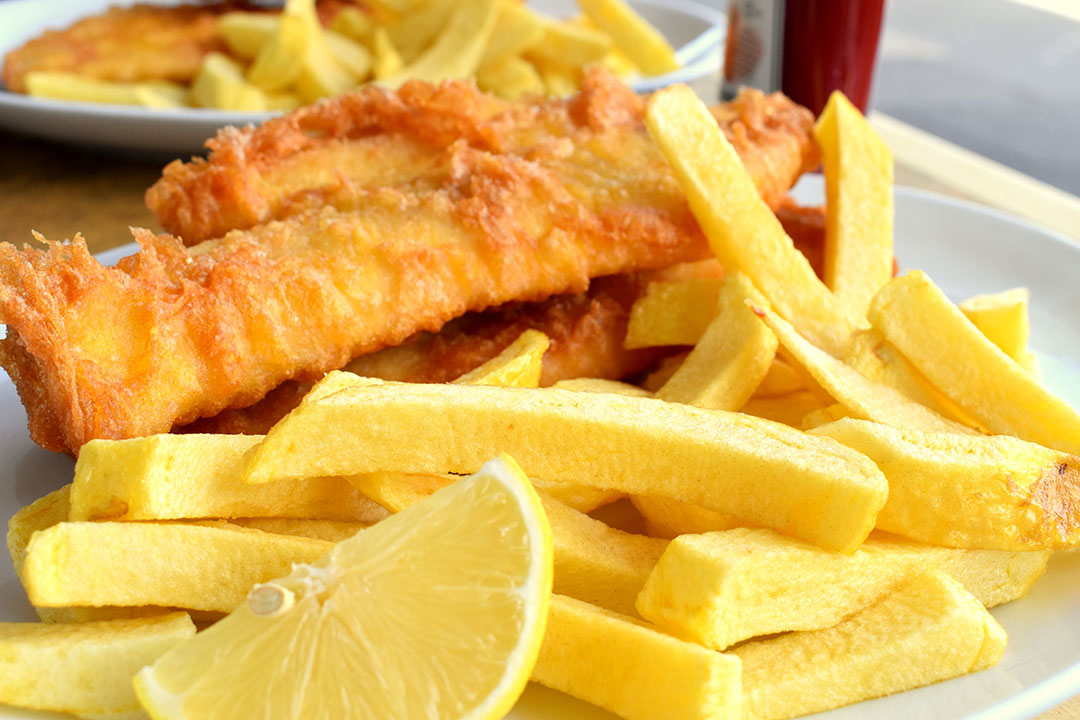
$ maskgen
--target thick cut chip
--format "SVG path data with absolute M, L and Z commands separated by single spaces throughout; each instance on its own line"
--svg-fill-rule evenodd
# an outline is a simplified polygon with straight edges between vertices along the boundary
M 265 44 L 273 38 L 279 27 L 279 16 L 274 14 L 237 11 L 224 13 L 217 21 L 217 31 L 225 41 L 231 53 L 235 56 L 249 60 L 254 59 Z
M 125 522 L 64 522 L 34 534 L 26 550 L 21 578 L 32 604 L 50 607 L 75 606 L 168 606 L 229 613 L 241 604 L 252 585 L 286 574 L 297 562 L 312 562 L 330 549 L 332 543 L 303 537 L 275 534 L 219 523 L 192 524 Z
M 773 332 L 759 321 L 747 305 L 747 301 L 760 301 L 760 295 L 745 276 L 739 272 L 728 276 L 720 292 L 715 316 L 703 335 L 681 366 L 657 392 L 655 397 L 670 402 L 677 402 L 715 409 L 736 411 L 747 402 L 768 372 L 775 358 L 778 342 Z
M 638 299 L 632 306 L 624 345 L 627 349 L 673 345 L 696 345 L 715 316 L 717 304 L 723 280 L 718 278 L 691 278 L 680 280 L 650 282 L 645 295 Z
M 887 492 L 883 476 L 867 458 L 833 441 L 826 443 L 791 428 L 742 414 L 707 410 L 646 398 L 545 389 L 442 385 L 378 384 L 344 389 L 306 401 L 275 426 L 249 456 L 247 481 L 257 483 L 326 475 L 349 475 L 380 471 L 467 473 L 500 449 L 514 454 L 530 476 L 550 481 L 567 481 L 632 493 L 663 495 L 736 516 L 750 524 L 771 527 L 830 549 L 853 552 L 869 532 Z M 415 443 L 416 428 L 424 428 L 425 443 Z
M 335 477 L 313 478 L 288 487 L 278 486 L 252 487 L 242 481 L 244 454 L 260 442 L 261 436 L 225 435 L 179 435 L 168 434 L 121 440 L 94 440 L 82 447 L 71 490 L 71 520 L 149 520 L 246 517 L 296 517 L 373 523 L 386 516 L 376 504 L 349 485 L 345 479 Z
M 695 644 L 674 638 L 624 616 L 560 595 L 554 595 L 542 648 L 533 675 L 533 680 L 609 710 L 628 720 L 742 720 L 743 704 L 739 662 L 736 657 L 708 650 Z
M 255 517 L 251 518 L 230 518 L 229 524 L 275 534 L 299 536 L 336 543 L 351 537 L 361 530 L 370 527 L 369 523 L 345 521 L 298 518 Z
M 254 85 L 267 92 L 284 90 L 293 84 L 301 73 L 307 52 L 316 39 L 317 28 L 310 23 L 306 16 L 307 8 L 297 7 L 304 4 L 311 5 L 311 0 L 297 2 L 293 0 L 288 2 L 280 16 L 273 36 L 259 50 L 252 65 L 247 72 L 247 79 Z
M 535 13 L 523 4 L 515 2 L 506 2 L 499 6 L 494 30 L 481 58 L 481 67 L 486 68 L 497 62 L 519 55 L 541 42 L 545 33 L 545 22 Z
M 969 436 L 904 429 L 848 418 L 815 428 L 810 433 L 832 437 L 870 457 L 880 468 L 889 482 L 889 499 L 878 517 L 878 528 L 929 543 L 957 547 L 1023 550 L 1070 548 L 1080 544 L 1080 457 L 1007 436 Z
M 490 385 L 520 387 L 539 387 L 542 366 L 542 359 L 550 344 L 549 338 L 542 332 L 530 329 L 526 331 L 496 356 L 469 372 L 454 380 L 454 384 L 471 385 Z
M 621 0 L 578 0 L 578 5 L 592 23 L 612 37 L 617 48 L 626 54 L 633 63 L 646 75 L 659 75 L 676 70 L 679 66 L 674 50 L 661 33 Z
M 337 545 L 314 564 L 297 566 L 290 574 L 252 588 L 246 602 L 231 615 L 170 652 L 139 673 L 134 684 L 139 699 L 155 718 L 212 720 L 250 717 L 253 708 L 279 708 L 282 716 L 301 718 L 458 718 L 497 720 L 505 715 L 523 689 L 536 662 L 547 621 L 552 577 L 551 533 L 534 490 L 514 462 L 506 457 L 489 462 L 481 471 Z
M 519 56 L 511 55 L 484 65 L 477 72 L 477 84 L 480 89 L 510 100 L 515 100 L 527 94 L 540 95 L 544 93 L 545 87 L 543 79 L 535 66 Z
M 1010 435 L 1075 454 L 1080 452 L 1080 413 L 1049 391 L 981 333 L 922 271 L 912 271 L 884 286 L 874 298 L 868 317 L 893 345 L 934 385 L 992 433 Z
M 245 79 L 240 68 L 233 60 L 220 53 L 210 53 L 205 58 L 193 82 L 191 90 L 191 100 L 194 105 L 202 107 L 238 111 L 259 112 L 267 110 L 267 95 L 259 88 Z
M 139 705 L 132 687 L 132 680 L 138 671 L 181 642 L 195 636 L 195 627 L 187 613 L 175 613 L 151 618 L 113 620 L 67 625 L 28 623 L 0 623 L 0 704 L 86 715 L 112 715 L 138 711 Z
M 748 719 L 780 720 L 820 711 L 925 685 L 991 667 L 999 660 L 1007 641 L 1005 632 L 983 606 L 954 580 L 937 570 L 917 577 L 891 595 L 829 629 L 782 635 L 777 638 L 744 644 L 732 651 L 743 661 L 743 681 Z
M 777 218 L 761 198 L 738 156 L 705 105 L 688 86 L 678 85 L 652 95 L 646 110 L 646 124 L 650 134 L 670 164 L 713 251 L 727 269 L 743 271 L 778 312 L 816 345 L 834 353 L 840 353 L 855 326 L 855 320 L 819 279 L 803 254 L 796 249 Z
M 1034 376 L 1038 378 L 1038 366 L 1034 355 L 1028 348 L 1029 330 L 1029 315 L 1028 310 L 1029 292 L 1027 288 L 1016 288 L 1002 292 L 972 297 L 960 303 L 959 308 L 970 321 L 992 342 Z
M 542 18 L 544 25 L 544 34 L 541 40 L 530 49 L 530 55 L 564 66 L 579 68 L 591 63 L 600 61 L 614 47 L 610 36 L 602 32 L 568 21 Z
M 826 235 L 824 253 L 824 281 L 838 299 L 850 307 L 853 314 L 864 316 L 874 293 L 891 279 L 893 271 L 893 159 L 890 150 L 862 115 L 840 91 L 833 91 L 815 127 L 815 136 L 821 147 L 826 189 Z
M 738 527 L 742 524 L 739 520 L 725 514 L 709 510 L 687 503 L 660 496 L 636 495 L 629 498 L 644 519 L 646 532 L 653 537 L 669 539 L 688 533 L 701 533 Z
M 550 386 L 554 388 L 579 392 L 600 392 L 640 397 L 650 397 L 654 394 L 641 387 L 627 383 L 603 378 L 572 378 L 559 381 Z
M 396 74 L 390 77 L 380 77 L 378 83 L 394 89 L 412 78 L 435 84 L 447 79 L 472 76 L 479 66 L 485 48 L 494 28 L 497 14 L 495 0 L 470 0 L 462 3 L 449 3 L 454 9 L 445 26 L 431 46 Z
M 833 398 L 843 404 L 855 416 L 901 427 L 916 427 L 924 430 L 960 433 L 972 433 L 969 428 L 940 416 L 924 406 L 907 399 L 899 391 L 871 380 L 802 337 L 791 325 L 768 308 L 755 306 L 754 311 L 775 334 L 783 346 Z
M 373 55 L 372 73 L 377 80 L 388 79 L 397 76 L 400 72 L 404 64 L 403 58 L 391 40 L 387 31 L 384 27 L 380 26 L 374 29 L 371 39 Z M 444 3 L 436 3 L 441 7 Z
M 870 537 L 856 553 L 846 557 L 761 529 L 734 529 L 726 531 L 682 536 L 672 540 L 644 586 L 636 606 L 643 617 L 675 635 L 720 651 L 749 638 L 782 632 L 813 630 L 830 627 L 878 601 L 915 573 L 936 569 L 954 569 L 974 586 L 968 589 L 987 606 L 1023 596 L 1041 574 L 1048 560 L 1049 552 L 1017 553 L 989 550 L 950 549 L 925 545 L 883 535 Z M 1010 574 L 1021 569 L 1018 578 Z
M 162 109 L 185 107 L 188 93 L 183 86 L 165 81 L 151 81 L 135 83 L 106 81 L 83 76 L 76 73 L 53 71 L 34 71 L 26 74 L 23 79 L 29 95 L 37 97 L 80 102 L 133 105 Z
M 800 373 L 786 360 L 778 357 L 774 360 L 765 376 L 754 392 L 754 396 L 759 398 L 778 397 L 802 390 L 806 388 Z
M 781 423 L 796 428 L 802 428 L 804 419 L 807 414 L 821 409 L 825 406 L 816 393 L 806 390 L 800 390 L 786 395 L 773 397 L 753 397 L 741 408 L 740 412 Z

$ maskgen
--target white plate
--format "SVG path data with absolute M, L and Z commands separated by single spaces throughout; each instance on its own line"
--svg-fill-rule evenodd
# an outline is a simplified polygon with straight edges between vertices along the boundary
M 224 125 L 257 124 L 273 115 L 269 113 L 245 113 L 201 109 L 155 110 L 130 106 L 92 104 L 42 99 L 5 91 L 0 85 L 0 127 L 43 138 L 99 147 L 186 155 L 202 152 L 203 142 Z M 719 47 L 726 25 L 725 14 L 692 0 L 633 0 L 632 4 L 678 48 L 677 56 L 684 67 L 674 72 L 654 78 L 644 78 L 632 83 L 636 90 L 647 91 L 676 82 L 688 82 L 717 71 L 719 64 Z M 64 28 L 80 18 L 100 12 L 112 5 L 132 5 L 134 0 L 7 0 L 0 3 L 0 57 L 45 30 Z M 529 4 L 543 13 L 558 17 L 575 13 L 575 4 L 567 0 L 534 0 Z M 165 0 L 148 0 L 154 4 L 176 4 Z
M 1031 287 L 1032 340 L 1049 385 L 1075 406 L 1080 406 L 1080 317 L 1074 311 L 1080 304 L 1080 249 L 1064 238 L 999 213 L 925 193 L 900 188 L 896 195 L 897 256 L 904 266 L 923 268 L 956 299 L 1020 285 Z M 988 671 L 823 714 L 820 719 L 923 720 L 927 718 L 982 720 L 1019 720 L 1031 717 L 1080 693 L 1080 552 L 1055 556 L 1047 573 L 1027 598 L 992 611 L 1009 633 L 1009 645 L 1000 663 Z M 7 377 L 0 382 L 0 517 L 10 517 L 18 508 L 71 480 L 72 460 L 40 450 L 27 439 L 25 414 Z M 532 686 L 509 716 L 513 720 L 550 720 L 554 718 L 597 720 L 613 716 L 552 691 Z M 9 564 L 0 562 L 0 621 L 35 619 Z M 801 182 L 796 195 L 805 200 L 821 196 L 821 180 L 811 177 Z M 42 718 L 39 714 L 0 709 L 1 718 Z M 132 251 L 129 246 L 106 253 L 102 259 L 113 260 Z

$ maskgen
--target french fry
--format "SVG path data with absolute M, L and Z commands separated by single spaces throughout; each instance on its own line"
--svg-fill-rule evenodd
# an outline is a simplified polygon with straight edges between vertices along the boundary
M 310 519 L 304 518 L 255 517 L 251 518 L 231 518 L 228 522 L 232 525 L 283 535 L 291 535 L 315 539 L 335 543 L 349 538 L 370 525 L 369 523 L 350 521 Z
M 297 6 L 303 3 L 293 0 L 287 3 L 279 18 L 275 34 L 260 49 L 247 73 L 247 78 L 249 82 L 264 91 L 271 92 L 284 90 L 293 84 L 301 74 L 305 57 L 309 48 L 315 40 L 317 29 L 310 24 L 305 16 L 305 10 Z
M 373 62 L 372 71 L 376 81 L 395 76 L 402 70 L 404 62 L 400 54 L 391 40 L 385 28 L 377 27 L 374 31 L 372 37 Z
M 77 462 L 71 493 L 70 520 L 153 520 L 246 517 L 293 517 L 374 523 L 386 515 L 381 508 L 348 485 L 344 478 L 314 478 L 289 488 L 271 485 L 259 488 L 249 486 L 240 478 L 245 453 L 260 442 L 261 436 L 178 434 L 170 434 L 120 440 L 95 440 L 84 447 Z
M 238 111 L 259 112 L 264 111 L 267 106 L 266 94 L 259 88 L 245 80 L 240 66 L 224 55 L 217 53 L 210 53 L 205 57 L 193 82 L 191 93 L 191 100 L 196 106 Z
M 416 59 L 436 38 L 446 27 L 457 4 L 446 0 L 434 0 L 425 4 L 414 12 L 399 17 L 398 21 L 385 25 L 387 36 L 392 45 L 396 48 L 404 62 L 410 62 Z
M 1037 361 L 1028 348 L 1029 328 L 1028 306 L 1029 294 L 1027 288 L 1016 288 L 1002 292 L 972 297 L 960 303 L 959 308 L 964 314 L 987 338 L 1034 376 L 1038 377 Z
M 804 430 L 808 430 L 851 416 L 845 407 L 839 403 L 835 403 L 824 408 L 810 412 L 803 417 L 802 426 Z
M 110 82 L 82 76 L 75 73 L 43 71 L 34 71 L 26 74 L 24 81 L 29 95 L 37 97 L 80 102 L 89 102 L 111 104 L 136 105 L 161 109 L 185 106 L 188 94 L 187 90 L 182 86 L 164 81 L 134 83 Z
M 543 79 L 533 65 L 519 56 L 509 55 L 483 65 L 478 69 L 476 77 L 478 86 L 481 90 L 493 93 L 501 97 L 513 100 L 527 94 L 539 95 L 543 94 L 545 87 Z
M 806 389 L 800 373 L 796 371 L 790 363 L 782 358 L 776 357 L 771 365 L 754 392 L 754 396 L 760 398 L 778 397 Z
M 339 66 L 348 72 L 354 82 L 358 82 L 367 78 L 371 72 L 372 62 L 371 54 L 365 46 L 349 37 L 332 31 L 327 31 L 322 34 L 327 48 L 333 58 Z
M 998 661 L 1006 645 L 1006 633 L 980 603 L 952 579 L 937 570 L 914 578 L 908 584 L 870 607 L 828 629 L 787 634 L 773 639 L 747 643 L 731 651 L 742 660 L 747 718 L 777 720 L 812 713 L 917 687 L 990 667 Z
M 868 318 L 902 354 L 935 386 L 993 433 L 1013 436 L 1075 454 L 1080 452 L 1080 413 L 1049 391 L 981 333 L 922 271 L 913 271 L 892 281 L 879 291 L 871 305 Z M 935 328 L 928 334 L 926 327 Z
M 538 387 L 542 368 L 542 359 L 550 344 L 549 338 L 540 331 L 530 329 L 525 331 L 499 354 L 478 367 L 454 380 L 454 384 L 469 385 L 494 385 L 508 387 Z
M 569 65 L 559 63 L 532 53 L 527 53 L 525 58 L 536 66 L 544 82 L 546 92 L 549 96 L 560 97 L 572 95 L 580 89 L 581 83 L 581 74 L 580 70 Z
M 574 378 L 557 381 L 552 388 L 581 392 L 604 392 L 608 393 L 641 397 L 651 397 L 653 394 L 641 387 L 624 382 L 600 378 Z
M 551 600 L 548 622 L 539 657 L 533 672 L 533 680 L 611 711 L 628 720 L 687 720 L 704 718 L 741 720 L 743 708 L 739 661 L 731 655 L 721 654 L 669 636 L 620 615 L 555 593 Z
M 890 150 L 862 115 L 840 91 L 833 91 L 814 129 L 815 136 L 821 148 L 826 190 L 826 234 L 824 258 L 824 281 L 839 300 L 851 308 L 853 314 L 864 315 L 875 292 L 892 278 L 893 266 L 893 160 Z
M 807 414 L 821 409 L 825 406 L 815 393 L 808 390 L 801 390 L 783 396 L 763 397 L 753 397 L 741 408 L 740 412 L 787 425 L 794 428 L 802 429 L 804 419 Z
M 545 30 L 544 21 L 526 6 L 517 2 L 504 2 L 499 6 L 495 27 L 489 42 L 483 53 L 480 63 L 481 67 L 486 67 L 512 56 L 517 56 L 538 44 L 544 38 Z
M 679 69 L 673 48 L 659 31 L 653 27 L 622 0 L 578 0 L 578 5 L 585 14 L 597 27 L 611 35 L 617 48 L 626 54 L 633 63 L 646 75 L 659 75 Z
M 544 389 L 440 385 L 381 384 L 341 390 L 301 405 L 279 423 L 250 454 L 245 479 L 253 483 L 337 474 L 349 475 L 379 471 L 464 473 L 500 450 L 516 457 L 529 476 L 552 481 L 562 480 L 634 493 L 663 495 L 736 516 L 748 523 L 771 527 L 837 551 L 853 552 L 869 532 L 887 491 L 882 475 L 865 457 L 834 442 L 812 442 L 812 436 L 741 414 L 712 411 L 645 398 Z M 423 448 L 408 441 L 417 426 L 426 428 Z
M 868 379 L 841 361 L 815 346 L 799 334 L 790 324 L 766 307 L 756 306 L 753 311 L 775 334 L 783 346 L 831 396 L 844 405 L 855 416 L 900 427 L 913 427 L 930 431 L 961 433 L 973 432 L 967 427 L 938 415 L 924 406 L 909 400 L 893 388 Z
M 743 523 L 727 515 L 661 496 L 635 495 L 629 498 L 644 518 L 646 532 L 652 537 L 671 539 L 683 534 L 696 534 L 738 527 Z
M 776 217 L 762 199 L 737 155 L 705 105 L 689 87 L 678 85 L 658 92 L 650 98 L 646 111 L 646 127 L 671 166 L 713 251 L 727 269 L 743 271 L 783 318 L 817 346 L 837 354 L 841 353 L 857 321 L 818 278 L 804 255 L 797 250 Z
M 301 98 L 308 103 L 313 103 L 322 98 L 339 95 L 355 87 L 356 79 L 344 65 L 337 60 L 325 33 L 318 33 L 311 41 L 303 57 L 299 74 L 296 78 L 294 87 Z
M 813 429 L 810 434 L 832 437 L 873 459 L 889 481 L 889 497 L 877 520 L 881 529 L 928 543 L 957 547 L 1010 550 L 1061 549 L 1080 545 L 1080 458 L 1008 436 L 975 436 L 922 432 L 848 418 Z
M 684 535 L 673 539 L 648 578 L 636 604 L 642 617 L 677 636 L 690 639 L 712 649 L 723 650 L 745 639 L 782 632 L 814 630 L 830 627 L 883 598 L 913 574 L 938 569 L 955 568 L 974 585 L 968 588 L 986 607 L 1024 595 L 1043 572 L 1050 555 L 1047 551 L 1026 553 L 954 549 L 924 545 L 884 535 L 873 535 L 851 556 L 827 552 L 768 530 L 740 528 L 697 535 Z
M 760 295 L 747 278 L 739 272 L 728 276 L 720 291 L 715 317 L 685 361 L 666 383 L 656 393 L 656 398 L 670 402 L 679 402 L 707 408 L 736 411 L 747 402 L 768 372 L 775 358 L 778 344 L 776 336 L 756 318 L 746 303 L 761 300 Z
M 370 43 L 371 39 L 376 27 L 376 23 L 373 17 L 356 7 L 346 6 L 339 11 L 330 25 L 330 30 L 363 43 Z
M 541 40 L 530 49 L 529 55 L 567 66 L 580 68 L 590 63 L 599 61 L 612 49 L 613 43 L 611 37 L 601 32 L 567 21 L 542 18 L 544 32 Z
M 82 606 L 170 606 L 228 613 L 243 602 L 252 585 L 289 574 L 294 563 L 312 563 L 333 547 L 332 543 L 309 538 L 275 534 L 219 523 L 214 525 L 173 523 L 63 522 L 32 535 L 24 558 L 22 581 L 32 604 L 47 607 Z
M 471 76 L 479 66 L 481 58 L 495 25 L 496 11 L 495 0 L 470 0 L 464 3 L 457 4 L 445 27 L 431 46 L 393 76 L 379 78 L 378 83 L 393 89 L 410 79 L 417 79 L 432 83 L 437 83 L 448 78 Z
M 715 316 L 723 280 L 718 278 L 693 278 L 684 280 L 651 282 L 645 294 L 635 302 L 631 309 L 624 346 L 628 349 L 657 346 L 678 345 L 696 345 Z
M 689 354 L 689 351 L 685 351 L 663 358 L 656 367 L 645 379 L 642 383 L 642 387 L 652 395 L 664 385 L 674 374 L 683 363 Z
M 232 55 L 252 61 L 259 53 L 260 49 L 272 39 L 279 27 L 279 16 L 271 14 L 239 11 L 224 13 L 219 19 L 217 25 L 218 32 L 225 41 Z
M 174 613 L 152 618 L 113 620 L 63 626 L 32 623 L 0 623 L 0 703 L 19 707 L 86 715 L 105 715 L 111 717 L 121 713 L 132 713 L 141 709 L 132 686 L 134 675 L 144 666 L 153 662 L 172 647 L 195 635 L 195 627 L 187 613 Z

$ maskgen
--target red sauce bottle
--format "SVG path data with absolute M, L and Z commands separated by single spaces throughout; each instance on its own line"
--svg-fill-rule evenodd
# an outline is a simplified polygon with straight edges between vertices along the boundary
M 885 0 L 730 0 L 729 21 L 721 95 L 729 100 L 743 84 L 769 91 L 780 89 L 792 99 L 819 114 L 832 90 L 839 89 L 865 113 L 869 96 Z

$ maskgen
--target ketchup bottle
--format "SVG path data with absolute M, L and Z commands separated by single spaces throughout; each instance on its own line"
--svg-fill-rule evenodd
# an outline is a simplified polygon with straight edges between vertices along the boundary
M 861 111 L 866 112 L 882 18 L 884 0 L 730 0 L 728 29 L 721 92 L 722 99 L 732 99 L 741 85 L 750 85 L 766 91 L 781 90 L 795 101 L 820 114 L 831 92 L 839 88 Z

